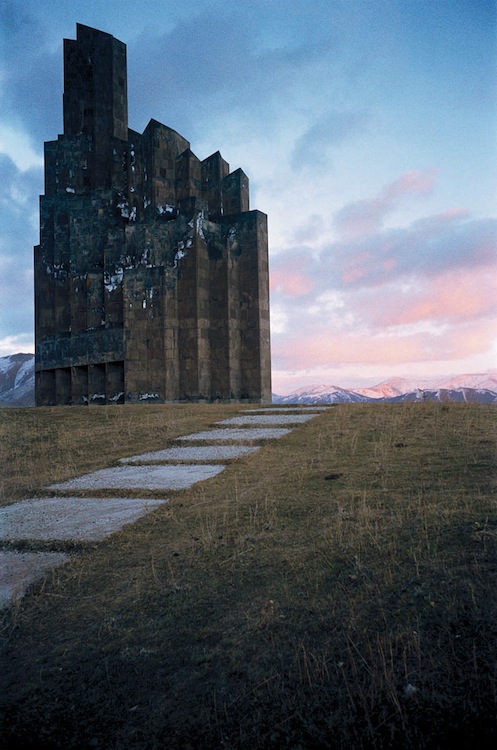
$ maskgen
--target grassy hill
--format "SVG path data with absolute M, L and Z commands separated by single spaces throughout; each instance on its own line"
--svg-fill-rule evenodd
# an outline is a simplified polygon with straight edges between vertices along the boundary
M 170 493 L 171 502 L 97 546 L 87 545 L 3 616 L 1 678 L 2 749 L 16 743 L 22 748 L 209 749 L 405 748 L 494 747 L 497 736 L 497 572 L 496 413 L 494 407 L 425 403 L 390 405 L 339 405 L 189 491 Z M 129 407 L 6 409 L 0 413 L 3 477 L 2 502 L 43 494 L 46 483 L 108 466 L 124 455 L 165 447 L 177 436 L 201 429 L 240 410 L 236 405 L 173 405 Z

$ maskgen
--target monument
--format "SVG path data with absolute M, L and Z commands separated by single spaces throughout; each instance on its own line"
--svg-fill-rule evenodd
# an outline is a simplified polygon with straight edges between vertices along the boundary
M 36 405 L 194 401 L 224 401 L 271 402 L 267 215 L 249 208 L 249 180 L 240 168 L 232 172 L 218 151 L 202 161 L 190 150 L 190 143 L 171 128 L 152 119 L 142 134 L 128 129 L 126 45 L 109 34 L 78 24 L 76 40 L 64 40 L 64 134 L 45 144 L 45 190 L 40 199 L 40 243 L 35 249 Z

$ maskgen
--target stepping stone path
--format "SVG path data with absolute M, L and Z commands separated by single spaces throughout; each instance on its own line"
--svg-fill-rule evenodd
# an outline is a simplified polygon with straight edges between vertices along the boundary
M 280 438 L 290 433 L 291 429 L 281 428 L 266 428 L 240 429 L 218 429 L 196 433 L 178 438 L 178 440 L 185 441 L 229 441 L 250 442 L 260 440 Z
M 120 459 L 119 463 L 124 464 L 147 463 L 156 463 L 174 461 L 197 461 L 228 460 L 233 459 L 256 452 L 260 448 L 240 445 L 234 446 L 214 445 L 212 446 L 205 446 L 170 448 Z
M 134 522 L 141 516 L 162 505 L 166 500 L 118 498 L 87 498 L 66 497 L 62 498 L 42 498 L 22 501 L 1 509 L 2 526 L 0 530 L 0 540 L 4 542 L 9 541 L 12 528 L 15 527 L 17 541 L 35 540 L 52 541 L 100 541 L 114 531 L 118 530 L 126 523 Z
M 312 414 L 297 415 L 279 414 L 275 416 L 273 415 L 264 414 L 260 415 L 240 416 L 226 419 L 215 424 L 226 425 L 251 426 L 254 425 L 283 425 L 303 423 L 313 418 Z
M 298 407 L 294 409 L 288 407 L 251 409 L 249 413 L 223 420 L 214 429 L 176 438 L 178 442 L 201 442 L 207 445 L 173 447 L 120 459 L 120 466 L 101 470 L 63 482 L 52 484 L 47 488 L 58 494 L 49 497 L 24 500 L 0 509 L 0 608 L 8 606 L 23 596 L 31 584 L 42 578 L 51 570 L 67 562 L 71 555 L 56 549 L 68 542 L 98 542 L 167 502 L 167 498 L 159 499 L 108 497 L 73 497 L 63 494 L 81 490 L 96 492 L 104 490 L 149 490 L 169 492 L 185 489 L 200 481 L 204 481 L 222 472 L 227 462 L 255 453 L 259 448 L 255 443 L 282 437 L 290 433 L 292 428 L 309 420 L 328 407 Z M 51 547 L 54 551 L 36 551 L 37 544 Z M 26 544 L 32 544 L 32 551 L 26 551 Z M 229 441 L 230 445 L 218 444 Z M 23 548 L 16 551 L 16 545 Z
M 120 489 L 124 488 L 133 489 L 162 490 L 164 489 L 179 490 L 190 488 L 196 482 L 211 478 L 224 470 L 224 465 L 186 465 L 182 464 L 173 466 L 125 466 L 100 470 L 72 480 L 50 485 L 48 489 L 57 490 L 67 490 Z

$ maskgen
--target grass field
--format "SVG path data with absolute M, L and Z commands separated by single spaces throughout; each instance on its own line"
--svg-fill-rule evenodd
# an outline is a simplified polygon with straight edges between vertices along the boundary
M 230 465 L 222 474 L 185 492 L 170 493 L 171 502 L 97 546 L 88 544 L 3 616 L 1 633 L 1 747 L 124 750 L 228 749 L 233 750 L 306 750 L 312 748 L 440 750 L 457 746 L 479 750 L 497 746 L 497 491 L 496 412 L 493 407 L 422 403 L 398 405 L 346 405 L 334 407 L 253 455 Z M 121 456 L 166 447 L 177 436 L 199 430 L 241 409 L 235 405 L 175 405 L 129 407 L 6 409 L 0 411 L 3 480 L 1 503 L 43 494 L 45 484 L 113 464 Z

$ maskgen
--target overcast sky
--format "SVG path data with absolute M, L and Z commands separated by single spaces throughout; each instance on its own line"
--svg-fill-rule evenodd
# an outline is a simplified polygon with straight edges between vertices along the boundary
M 63 38 L 75 38 L 77 22 L 109 32 L 128 45 L 129 126 L 142 132 L 152 117 L 177 130 L 201 160 L 219 149 L 232 170 L 241 167 L 250 177 L 252 207 L 269 214 L 273 391 L 282 395 L 302 385 L 325 383 L 347 387 L 374 384 L 392 375 L 424 376 L 480 372 L 497 367 L 497 13 L 495 0 L 281 0 L 183 0 L 179 2 L 122 0 L 42 0 L 2 0 L 0 11 L 0 355 L 33 350 L 33 293 L 32 246 L 39 241 L 38 195 L 43 192 L 43 143 L 62 132 Z

